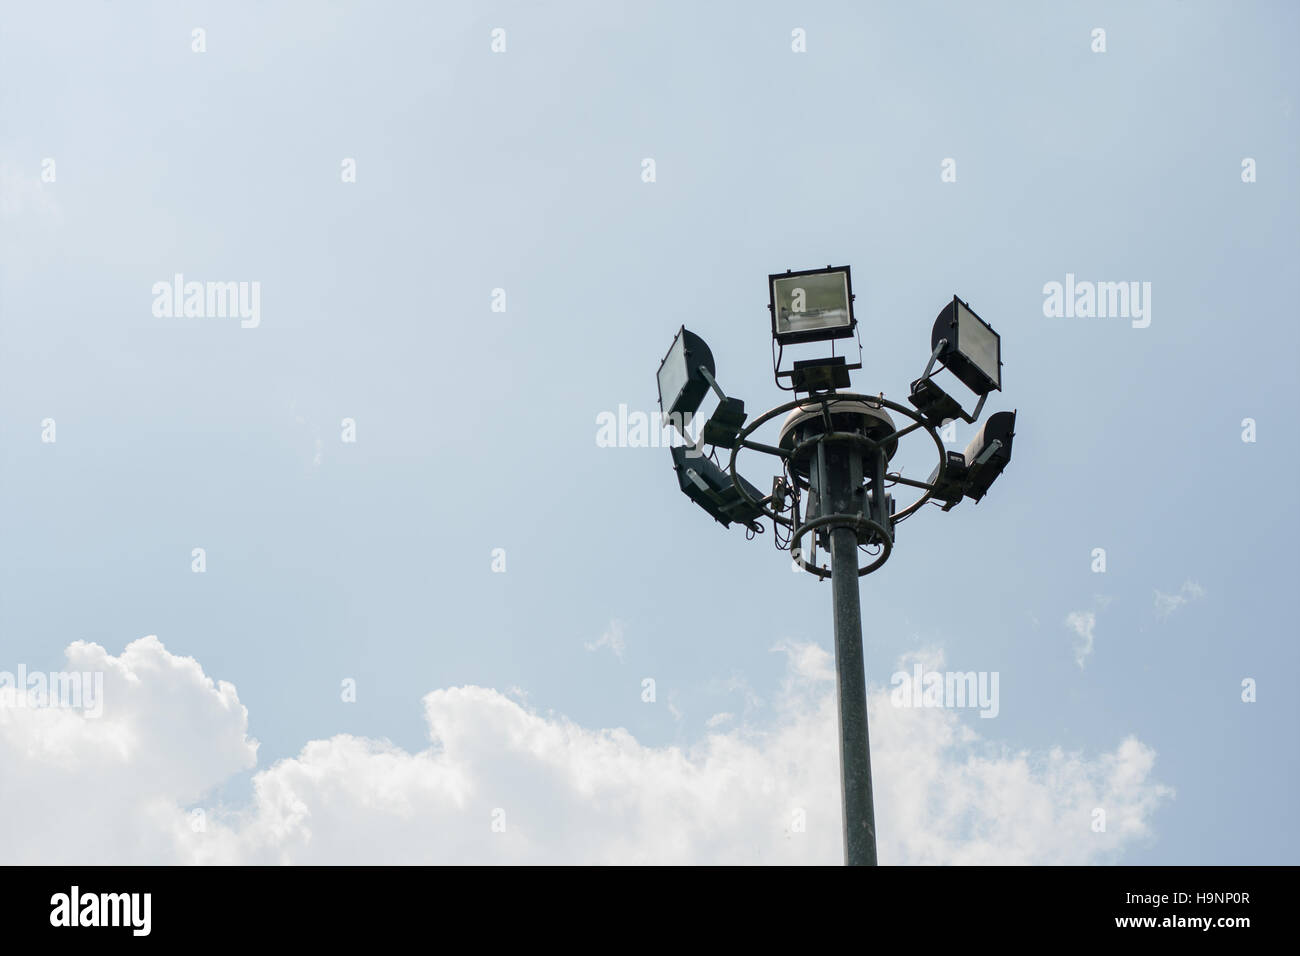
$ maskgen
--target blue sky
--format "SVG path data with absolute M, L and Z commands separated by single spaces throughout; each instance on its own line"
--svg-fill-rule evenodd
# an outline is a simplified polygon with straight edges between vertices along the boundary
M 656 408 L 655 369 L 682 322 L 710 342 L 722 385 L 756 413 L 785 400 L 771 381 L 767 273 L 850 263 L 865 352 L 855 387 L 900 401 L 925 364 L 933 316 L 957 292 L 1002 334 L 1005 388 L 986 409 L 1019 409 L 1014 461 L 981 504 L 926 510 L 902 525 L 892 561 L 862 582 L 868 681 L 883 687 L 903 656 L 941 648 L 947 667 L 1001 674 L 999 718 L 954 717 L 1006 752 L 1103 754 L 1133 735 L 1156 754 L 1152 778 L 1175 791 L 1113 859 L 1127 863 L 1296 863 L 1300 844 L 1293 811 L 1300 707 L 1286 677 L 1300 671 L 1294 616 L 1296 322 L 1297 11 L 1291 4 L 1140 4 L 436 4 L 5 4 L 0 41 L 0 155 L 6 211 L 0 239 L 0 667 L 58 668 L 71 641 L 97 642 L 113 655 L 144 634 L 238 688 L 262 769 L 338 733 L 385 739 L 412 752 L 427 744 L 421 695 L 464 685 L 525 693 L 528 707 L 591 728 L 624 728 L 646 748 L 695 747 L 720 712 L 761 728 L 788 672 L 781 642 L 830 646 L 830 586 L 793 573 L 770 539 L 722 529 L 680 495 L 664 449 L 598 447 L 599 413 Z M 174 276 L 261 283 L 261 320 L 156 318 L 151 287 Z M 1043 315 L 1044 284 L 1078 280 L 1151 282 L 1151 322 Z M 1068 615 L 1092 612 L 1095 641 L 1081 667 Z M 215 791 L 236 806 L 251 793 L 250 771 L 230 774 Z M 766 489 L 769 462 L 741 456 L 747 478 Z M 587 650 L 613 627 L 625 646 Z M 1258 681 L 1258 702 L 1241 702 L 1242 679 Z M 206 549 L 207 572 L 191 573 L 192 548 Z M 1190 599 L 1164 614 L 1156 592 Z M 344 678 L 357 681 L 357 702 L 339 701 Z M 1106 573 L 1091 571 L 1093 548 L 1106 549 Z M 1242 182 L 1242 159 L 1255 159 L 1258 181 Z M 644 677 L 657 684 L 656 704 L 641 701 Z M 492 29 L 505 29 L 506 52 L 492 53 Z

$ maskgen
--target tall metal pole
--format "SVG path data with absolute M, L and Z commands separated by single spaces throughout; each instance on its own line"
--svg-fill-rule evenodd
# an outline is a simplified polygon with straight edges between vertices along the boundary
M 858 567 L 858 544 L 856 531 L 849 527 L 836 527 L 831 532 L 832 584 L 838 706 L 845 861 L 847 865 L 877 865 L 877 856 L 867 717 L 865 670 L 862 639 Z
M 830 540 L 842 800 L 845 859 L 847 865 L 877 865 L 868 729 L 865 672 L 858 573 L 858 533 L 854 526 L 841 525 L 830 528 Z M 819 500 L 819 514 L 860 514 L 865 512 L 863 452 L 855 443 L 824 440 L 818 443 L 816 464 L 810 475 Z M 883 455 L 871 456 L 872 489 L 883 488 Z

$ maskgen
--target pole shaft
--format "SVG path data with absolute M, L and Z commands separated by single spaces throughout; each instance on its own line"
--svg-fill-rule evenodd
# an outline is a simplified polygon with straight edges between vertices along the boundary
M 840 526 L 831 531 L 833 609 L 835 642 L 845 860 L 847 865 L 877 865 L 877 860 L 867 715 L 865 669 L 862 639 L 860 599 L 857 562 L 858 548 L 857 534 L 853 528 Z

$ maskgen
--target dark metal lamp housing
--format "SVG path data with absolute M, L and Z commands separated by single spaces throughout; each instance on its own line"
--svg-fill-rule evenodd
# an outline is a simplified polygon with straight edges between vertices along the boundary
M 684 447 L 675 447 L 670 450 L 681 490 L 691 499 L 725 527 L 734 521 L 751 527 L 764 512 L 747 502 L 734 487 L 732 477 L 697 451 Z M 763 500 L 763 493 L 739 476 L 735 480 L 740 482 L 753 501 Z
M 847 360 L 842 356 L 836 356 L 824 359 L 794 361 L 790 377 L 793 390 L 798 392 L 831 391 L 840 388 L 846 389 L 851 385 Z
M 744 401 L 738 398 L 728 397 L 721 401 L 712 415 L 705 424 L 702 435 L 702 441 L 706 444 L 733 449 L 738 432 L 743 428 L 746 418 Z
M 935 350 L 939 359 L 951 372 L 977 395 L 984 396 L 995 390 L 1001 390 L 1001 377 L 1000 336 L 954 294 L 953 300 L 939 314 L 933 326 L 931 348 Z
M 961 452 L 949 451 L 945 453 L 944 475 L 942 481 L 939 481 L 939 465 L 934 469 L 927 482 L 935 487 L 931 497 L 944 503 L 943 511 L 949 511 L 964 498 L 967 473 L 966 458 Z
M 1015 425 L 1016 411 L 1001 411 L 990 416 L 981 430 L 967 447 L 963 456 L 967 467 L 965 495 L 977 502 L 985 495 L 993 482 L 1002 472 L 1010 460 Z
M 912 383 L 908 401 L 916 407 L 928 424 L 934 427 L 941 427 L 949 421 L 967 417 L 958 403 L 930 378 L 923 378 Z
M 684 437 L 686 419 L 698 410 L 711 386 L 708 378 L 716 373 L 713 355 L 705 342 L 682 325 L 658 371 L 659 402 L 664 421 L 672 423 Z M 700 371 L 701 367 L 707 369 L 707 376 Z
M 853 312 L 853 297 L 849 266 L 773 274 L 768 277 L 773 338 L 782 346 L 798 343 L 820 341 L 849 337 L 855 334 L 856 322 Z

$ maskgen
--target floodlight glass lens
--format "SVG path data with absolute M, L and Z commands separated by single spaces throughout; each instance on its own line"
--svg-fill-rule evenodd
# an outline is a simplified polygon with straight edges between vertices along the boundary
M 675 340 L 658 374 L 662 412 L 666 414 L 672 411 L 673 406 L 689 379 L 685 349 L 685 336 L 680 333 Z
M 986 421 L 974 438 L 968 445 L 964 452 L 964 457 L 967 467 L 971 466 L 985 446 L 985 437 L 988 426 L 988 422 Z
M 841 271 L 821 274 L 785 277 L 774 280 L 774 292 L 776 315 L 776 326 L 778 334 L 846 327 L 850 325 L 849 300 L 847 275 Z
M 957 347 L 960 353 L 989 378 L 995 385 L 1000 386 L 999 341 L 997 335 L 963 305 L 958 301 L 957 306 L 958 332 L 957 337 Z

